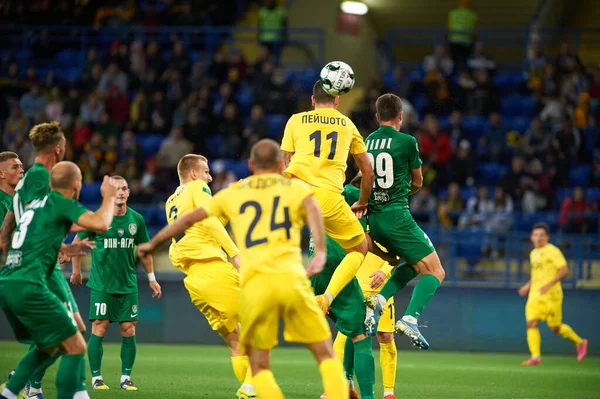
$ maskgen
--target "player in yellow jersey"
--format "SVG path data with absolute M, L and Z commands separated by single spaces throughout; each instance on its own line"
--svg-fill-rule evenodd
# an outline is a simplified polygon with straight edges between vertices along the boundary
M 549 243 L 549 227 L 544 223 L 537 223 L 532 227 L 531 240 L 534 247 L 530 254 L 531 272 L 530 280 L 518 290 L 521 296 L 528 296 L 525 312 L 527 324 L 527 340 L 531 357 L 521 364 L 529 366 L 541 364 L 541 339 L 538 325 L 540 321 L 546 321 L 548 326 L 553 332 L 570 341 L 576 346 L 578 362 L 583 361 L 587 354 L 588 340 L 577 335 L 569 325 L 562 323 L 562 305 L 563 295 L 561 280 L 568 275 L 568 265 L 560 249 Z
M 373 169 L 368 157 L 363 139 L 358 130 L 351 120 L 336 109 L 339 104 L 339 97 L 331 96 L 323 90 L 319 80 L 313 87 L 312 103 L 314 110 L 292 115 L 286 125 L 281 146 L 284 155 L 285 177 L 297 178 L 313 186 L 314 195 L 322 210 L 326 233 L 344 249 L 347 255 L 337 268 L 324 294 L 317 297 L 322 309 L 326 314 L 332 301 L 356 274 L 368 251 L 368 244 L 363 230 L 358 220 L 366 212 L 374 181 Z M 359 200 L 350 207 L 341 195 L 346 178 L 345 173 L 349 154 L 352 155 L 363 176 Z
M 278 144 L 271 140 L 262 140 L 253 146 L 249 165 L 254 175 L 235 183 L 215 195 L 207 205 L 184 216 L 162 230 L 147 244 L 141 245 L 138 249 L 139 256 L 145 256 L 154 251 L 156 247 L 170 238 L 176 236 L 199 221 L 211 216 L 224 217 L 230 221 L 234 236 L 240 248 L 241 264 L 241 299 L 240 320 L 242 327 L 240 338 L 240 349 L 249 355 L 253 376 L 253 380 L 259 399 L 280 399 L 285 398 L 270 369 L 271 350 L 278 344 L 279 318 L 284 320 L 284 339 L 306 344 L 317 360 L 325 391 L 330 399 L 348 399 L 348 386 L 344 378 L 341 363 L 334 358 L 329 327 L 319 308 L 307 277 L 321 271 L 324 266 L 326 255 L 323 220 L 319 207 L 312 194 L 310 186 L 296 179 L 291 180 L 282 176 L 283 164 Z M 302 255 L 300 245 L 302 228 L 307 222 L 311 230 L 316 253 L 305 271 L 302 265 Z
M 239 336 L 239 316 L 240 300 L 239 273 L 228 261 L 227 254 L 238 264 L 238 249 L 231 239 L 220 220 L 214 216 L 201 222 L 195 223 L 179 236 L 173 239 L 169 251 L 169 257 L 174 266 L 184 272 L 187 276 L 184 280 L 184 284 L 190 295 L 192 303 L 204 314 L 212 329 L 221 335 L 229 346 L 234 374 L 242 385 L 236 395 L 244 399 L 257 397 L 251 382 L 251 374 L 247 357 L 238 352 Z M 211 200 L 211 192 L 207 184 L 212 181 L 207 159 L 201 155 L 189 154 L 181 158 L 177 167 L 180 185 L 168 199 L 165 206 L 168 224 L 173 224 L 177 219 L 200 207 L 206 207 Z

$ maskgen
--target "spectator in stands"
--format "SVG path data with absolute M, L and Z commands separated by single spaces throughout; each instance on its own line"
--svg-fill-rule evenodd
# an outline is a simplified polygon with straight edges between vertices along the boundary
M 92 67 L 95 65 L 100 63 L 100 61 L 98 57 L 98 52 L 96 48 L 91 46 L 88 50 L 85 63 L 82 68 L 82 76 L 89 75 L 91 74 Z
M 494 208 L 494 202 L 489 197 L 489 188 L 486 186 L 480 186 L 477 190 L 476 196 L 471 198 L 467 201 L 466 212 L 460 217 L 459 224 L 459 229 L 472 228 L 482 228 L 485 224 L 490 212 L 492 212 Z
M 489 141 L 490 154 L 493 162 L 501 162 L 504 158 L 507 147 L 507 138 L 506 136 L 509 129 L 507 127 L 503 122 L 499 113 L 498 112 L 494 112 L 489 115 L 489 126 L 486 135 Z
M 246 158 L 249 154 L 249 150 L 253 145 L 255 143 L 262 139 L 267 138 L 269 129 L 269 127 L 264 117 L 264 112 L 263 107 L 257 104 L 252 107 L 251 112 L 251 117 L 249 122 L 243 132 L 243 137 L 247 144 L 246 146 L 247 150 L 243 158 Z
M 581 132 L 577 129 L 573 127 L 573 120 L 568 119 L 564 122 L 562 130 L 556 134 L 555 140 L 558 141 L 560 150 L 564 154 L 566 154 L 571 164 L 575 164 L 580 157 L 581 159 L 581 153 L 580 155 L 582 141 Z
M 135 126 L 141 121 L 148 121 L 151 115 L 151 111 L 150 106 L 147 100 L 146 95 L 143 90 L 138 90 L 132 103 L 131 104 L 129 115 L 129 119 Z
M 420 152 L 422 157 L 431 161 L 434 165 L 438 174 L 444 171 L 444 167 L 449 161 L 452 154 L 452 148 L 449 136 L 440 130 L 439 122 L 433 114 L 427 114 L 424 119 L 423 130 L 417 139 L 419 143 Z
M 493 260 L 499 257 L 498 243 L 504 239 L 496 235 L 498 234 L 507 233 L 511 229 L 513 221 L 512 214 L 514 206 L 511 197 L 505 193 L 502 187 L 496 187 L 495 189 L 491 212 L 487 216 L 486 220 L 484 224 L 484 229 L 486 233 L 482 245 L 482 253 L 486 254 L 490 253 Z
M 278 3 L 278 0 L 265 0 L 264 5 L 260 8 L 259 17 L 259 40 L 261 44 L 269 48 L 270 53 L 271 53 L 278 57 L 281 52 L 284 43 L 287 39 L 287 27 L 288 23 L 287 16 L 287 11 L 285 7 Z
M 472 144 L 472 140 L 471 135 L 467 128 L 464 126 L 461 112 L 458 110 L 454 110 L 450 117 L 450 124 L 447 129 L 448 130 L 453 149 L 457 149 L 460 143 L 466 140 L 470 144 Z
M 105 100 L 105 109 L 110 116 L 112 120 L 121 126 L 126 122 L 129 114 L 129 101 L 128 97 L 125 93 L 121 92 L 119 86 L 113 83 L 110 88 L 107 98 Z
M 163 58 L 159 44 L 155 40 L 148 43 L 146 50 L 146 62 L 149 67 L 153 69 L 159 73 L 163 73 L 162 72 L 164 68 L 164 63 Z
M 20 100 L 20 107 L 22 112 L 25 117 L 29 118 L 33 118 L 39 112 L 43 112 L 45 108 L 46 104 L 46 99 L 40 92 L 39 86 L 36 84 L 34 84 L 29 91 L 22 96 Z
M 84 93 L 89 93 L 96 90 L 99 85 L 101 80 L 104 73 L 100 64 L 98 62 L 92 66 L 89 74 L 82 74 L 80 81 L 78 82 L 78 86 L 82 91 Z
M 591 112 L 597 119 L 600 118 L 600 66 L 596 66 L 593 70 L 589 88 L 590 100 Z
M 410 80 L 406 75 L 404 68 L 401 66 L 396 66 L 393 71 L 393 75 L 394 79 L 393 82 L 393 86 L 389 88 L 390 91 L 396 94 L 403 99 L 403 103 L 410 97 L 412 84 Z
M 521 204 L 522 212 L 531 213 L 539 212 L 546 209 L 549 204 L 552 193 L 551 180 L 549 174 L 543 170 L 543 165 L 539 159 L 533 159 L 529 162 L 528 171 L 528 176 L 524 180 L 523 187 L 524 192 Z
M 542 155 L 542 154 L 548 147 L 550 136 L 545 134 L 542 128 L 542 124 L 541 120 L 537 116 L 531 120 L 530 128 L 526 132 L 524 138 L 524 152 L 526 156 L 533 157 L 537 157 Z
M 582 63 L 578 56 L 573 50 L 570 44 L 566 42 L 562 42 L 560 46 L 558 55 L 555 60 L 555 65 L 557 70 L 559 74 L 563 75 L 567 75 L 576 70 L 577 66 L 582 65 Z
M 111 118 L 109 114 L 105 110 L 102 114 L 98 123 L 95 128 L 95 131 L 101 133 L 104 139 L 105 143 L 109 137 L 113 137 L 117 136 L 119 132 L 119 128 L 115 122 Z
M 237 49 L 232 49 L 229 57 L 228 66 L 228 76 L 230 81 L 235 82 L 243 81 L 246 77 L 248 69 L 248 66 L 241 50 Z
M 211 85 L 217 87 L 227 80 L 228 76 L 228 66 L 226 58 L 224 54 L 220 51 L 214 54 L 212 63 L 209 66 L 207 73 L 211 80 Z
M 226 82 L 220 86 L 219 91 L 219 95 L 218 100 L 214 104 L 213 112 L 214 116 L 218 118 L 223 116 L 224 109 L 227 104 L 231 104 L 238 105 L 234 95 L 232 83 Z M 266 87 L 262 89 L 266 91 Z
M 24 79 L 23 80 L 24 85 L 29 88 L 33 87 L 35 85 L 39 85 L 40 83 L 40 79 L 37 73 L 37 71 L 35 67 L 29 66 L 31 67 L 27 68 L 26 75 Z
M 151 131 L 156 134 L 166 134 L 166 129 L 168 121 L 169 115 L 169 107 L 165 99 L 164 92 L 161 90 L 159 90 L 153 93 L 151 107 Z
M 560 208 L 559 223 L 561 231 L 568 233 L 584 233 L 591 232 L 593 227 L 591 213 L 595 211 L 596 207 L 590 202 L 585 199 L 585 194 L 583 188 L 578 186 L 574 190 L 572 196 L 564 200 Z
M 80 116 L 82 120 L 86 123 L 90 123 L 95 124 L 99 123 L 101 117 L 104 112 L 104 104 L 99 101 L 95 93 L 91 93 L 88 97 L 87 101 L 81 105 L 80 110 Z
M 200 118 L 199 114 L 197 110 L 192 109 L 189 112 L 187 120 L 183 127 L 183 133 L 184 137 L 194 145 L 194 152 L 198 153 L 202 153 L 206 150 L 205 141 L 205 135 L 212 132 L 200 128 Z
M 437 212 L 439 221 L 444 227 L 457 227 L 459 218 L 458 212 L 461 212 L 464 208 L 465 204 L 460 190 L 460 186 L 456 183 L 451 183 L 448 187 L 448 197 L 442 200 L 439 204 Z
M 434 46 L 433 54 L 426 56 L 423 63 L 423 69 L 427 72 L 434 71 L 438 71 L 442 72 L 445 77 L 450 76 L 454 68 L 454 63 L 448 54 L 446 47 L 441 45 Z
M 459 72 L 465 69 L 467 60 L 472 52 L 473 42 L 476 35 L 474 29 L 476 28 L 478 17 L 477 13 L 471 9 L 471 0 L 458 0 L 458 7 L 450 11 L 448 15 L 448 40 L 450 47 L 450 51 L 453 59 Z
M 550 62 L 549 58 L 545 55 L 543 46 L 539 43 L 535 43 L 532 47 L 528 61 L 529 61 L 529 71 L 530 77 L 537 77 L 541 76 L 542 70 L 544 66 Z
M 157 181 L 158 173 L 158 165 L 155 159 L 150 158 L 146 162 L 144 170 L 141 177 L 140 182 L 144 190 L 148 192 L 159 191 L 164 191 L 165 186 L 164 182 Z
M 145 188 L 141 183 L 140 179 L 135 178 L 131 179 L 128 179 L 130 191 L 130 193 L 128 201 L 132 203 L 141 204 L 149 204 L 154 202 L 153 193 L 152 189 Z
M 264 63 L 274 63 L 273 56 L 270 54 L 268 46 L 264 45 L 261 45 L 258 50 L 256 61 L 253 65 L 252 70 L 251 68 L 251 73 L 253 77 L 260 73 L 261 73 Z
M 242 136 L 242 124 L 238 112 L 237 106 L 231 103 L 225 105 L 223 112 L 223 116 L 217 124 L 217 133 L 223 137 L 225 143 L 224 154 L 227 158 L 235 159 L 240 157 L 243 143 Z
M 212 171 L 213 179 L 211 186 L 213 194 L 219 191 L 224 188 L 228 187 L 231 183 L 235 182 L 238 178 L 232 171 L 228 171 L 225 167 L 224 161 L 217 160 L 212 163 L 211 167 Z
M 81 149 L 82 149 L 85 144 L 89 141 L 92 135 L 92 130 L 89 125 L 84 122 L 81 118 L 77 118 L 75 124 L 73 131 L 73 139 L 71 144 L 76 152 Z
M 143 170 L 146 158 L 143 148 L 137 144 L 135 137 L 132 131 L 129 130 L 122 133 L 120 146 L 119 159 L 122 162 L 132 166 L 138 171 Z
M 73 120 L 80 114 L 81 99 L 79 95 L 79 91 L 74 87 L 69 90 L 68 95 L 64 101 L 63 112 L 63 121 L 61 124 L 68 127 L 73 123 Z
M 547 129 L 554 134 L 562 129 L 566 118 L 565 100 L 562 98 L 556 97 L 552 97 L 547 100 L 546 104 L 542 110 L 540 114 L 540 118 Z
M 510 196 L 518 201 L 522 200 L 523 192 L 523 185 L 524 181 L 527 177 L 527 173 L 525 169 L 525 159 L 520 156 L 515 156 L 512 160 L 510 169 L 504 177 L 501 185 L 506 193 Z
M 470 142 L 466 140 L 462 140 L 458 146 L 449 163 L 450 171 L 450 181 L 457 183 L 462 186 L 466 185 L 469 186 L 473 186 L 475 173 L 475 163 L 471 151 L 471 146 Z
M 489 115 L 490 113 L 498 110 L 500 100 L 496 88 L 490 79 L 489 74 L 486 70 L 476 70 L 474 73 L 474 77 L 476 85 L 471 94 L 470 109 L 471 113 L 477 115 Z
M 178 40 L 174 42 L 173 50 L 173 54 L 169 62 L 169 67 L 174 69 L 178 71 L 183 75 L 188 76 L 190 72 L 191 68 L 191 61 L 189 57 L 185 52 L 184 41 Z
M 414 218 L 418 222 L 422 222 L 426 223 L 430 221 L 431 216 L 436 210 L 436 198 L 432 195 L 431 190 L 428 186 L 423 186 L 417 193 L 410 198 L 410 211 Z
M 131 45 L 130 49 L 129 62 L 129 72 L 137 76 L 143 75 L 146 71 L 147 65 L 143 42 L 140 40 L 135 40 Z
M 455 97 L 456 107 L 460 110 L 466 112 L 472 115 L 474 111 L 474 105 L 472 104 L 473 94 L 477 86 L 476 82 L 472 77 L 470 73 L 466 71 L 462 71 L 459 76 L 458 83 L 453 89 L 453 97 Z
M 102 134 L 98 132 L 93 133 L 89 142 L 84 145 L 83 149 L 83 153 L 80 158 L 80 166 L 85 175 L 86 172 L 91 181 L 100 179 L 102 177 L 98 174 L 102 162 L 104 158 L 104 143 Z
M 575 108 L 573 116 L 573 124 L 575 128 L 580 129 L 586 128 L 588 125 L 588 118 L 590 110 L 591 105 L 589 104 L 591 99 L 589 93 L 585 92 L 581 92 L 579 95 L 577 107 Z
M 553 64 L 546 64 L 542 69 L 540 88 L 539 94 L 540 94 L 542 98 L 551 98 L 557 96 L 559 93 L 559 88 L 558 84 L 559 78 L 555 68 Z
M 3 148 L 7 148 L 11 143 L 15 141 L 16 136 L 20 133 L 28 134 L 30 127 L 30 123 L 28 119 L 23 114 L 19 106 L 15 104 L 12 108 L 10 116 L 7 119 L 5 123 L 3 132 L 2 139 Z
M 478 41 L 475 45 L 473 52 L 467 62 L 468 67 L 471 71 L 478 70 L 486 70 L 490 75 L 494 72 L 496 68 L 496 63 L 485 53 L 484 49 L 484 45 L 483 41 Z
M 415 136 L 420 128 L 417 117 L 415 113 L 408 113 L 405 117 L 403 113 L 401 132 Z M 376 129 L 371 129 L 368 131 L 373 131 Z M 352 119 L 354 120 L 354 116 Z
M 185 155 L 193 152 L 194 147 L 191 142 L 184 138 L 182 128 L 178 127 L 173 127 L 170 134 L 161 144 L 157 157 L 161 168 L 172 170 L 176 167 L 180 159 Z
M 121 92 L 126 93 L 128 88 L 128 79 L 126 74 L 121 70 L 116 62 L 112 62 L 107 69 L 103 74 L 101 79 L 98 85 L 98 89 L 102 95 L 103 94 L 107 93 L 110 87 L 114 84 L 118 86 Z
M 287 78 L 283 69 L 279 67 L 274 69 L 269 86 L 268 97 L 265 106 L 266 112 L 274 114 L 288 114 L 292 113 L 295 107 L 293 103 L 293 93 L 288 85 Z
M 48 120 L 62 122 L 62 119 L 64 106 L 61 93 L 60 88 L 56 87 L 53 87 L 50 92 L 48 99 L 45 110 L 45 114 Z
M 28 136 L 27 132 L 23 132 L 19 131 L 10 145 L 3 148 L 7 151 L 11 151 L 17 153 L 22 163 L 24 168 L 27 169 L 33 165 L 35 158 L 36 154 L 31 141 Z

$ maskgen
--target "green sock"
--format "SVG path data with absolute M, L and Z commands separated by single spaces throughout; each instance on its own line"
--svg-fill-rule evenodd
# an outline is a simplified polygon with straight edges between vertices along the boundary
M 370 337 L 368 337 L 360 341 L 354 343 L 355 352 L 354 357 L 354 362 L 356 370 L 356 375 L 362 399 L 374 399 L 374 382 L 375 376 L 374 367 L 375 369 L 372 347 L 372 343 Z
M 83 354 L 73 355 L 63 355 L 56 377 L 57 399 L 72 399 L 74 395 L 78 390 L 80 379 L 80 365 L 84 356 Z
M 8 382 L 6 388 L 13 393 L 17 394 L 26 386 L 28 381 L 35 371 L 45 363 L 52 356 L 47 353 L 40 351 L 33 345 L 22 358 L 16 367 L 15 372 Z
M 407 266 L 396 267 L 392 273 L 390 278 L 382 288 L 380 294 L 387 300 L 396 294 L 400 290 L 406 286 L 408 282 L 415 278 L 418 274 L 411 266 L 405 265 Z
M 130 337 L 122 337 L 121 353 L 122 371 L 122 376 L 130 376 L 132 371 L 136 356 L 136 336 Z
M 103 354 L 103 349 L 102 342 L 104 338 L 93 334 L 92 333 L 88 342 L 87 349 L 88 358 L 92 377 L 97 377 L 101 375 L 101 366 Z
M 31 376 L 29 382 L 30 386 L 34 389 L 41 389 L 42 385 L 42 381 L 46 371 L 50 366 L 54 364 L 59 357 L 62 356 L 63 352 L 58 350 L 41 364 Z
M 79 367 L 79 374 L 80 376 L 77 391 L 78 392 L 87 390 L 86 383 L 86 373 L 87 375 L 85 356 L 82 356 L 81 361 Z
M 349 337 L 345 343 L 344 352 L 343 365 L 346 377 L 348 380 L 352 380 L 354 375 L 354 354 L 355 352 L 354 345 Z
M 433 275 L 428 274 L 423 276 L 417 283 L 413 291 L 411 299 L 404 316 L 410 316 L 418 318 L 433 296 L 440 285 L 440 281 Z

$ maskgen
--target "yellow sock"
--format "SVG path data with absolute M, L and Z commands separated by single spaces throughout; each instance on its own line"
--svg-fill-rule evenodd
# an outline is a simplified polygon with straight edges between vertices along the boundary
M 540 358 L 541 356 L 541 337 L 538 327 L 534 328 L 527 328 L 527 341 L 530 351 L 531 357 Z
M 333 349 L 336 356 L 343 366 L 344 352 L 345 345 L 347 338 L 343 333 L 338 332 L 333 344 Z
M 578 335 L 576 333 L 569 325 L 565 324 L 561 324 L 558 334 L 565 339 L 569 340 L 577 346 L 578 345 L 582 342 L 582 338 Z
M 348 399 L 349 392 L 348 385 L 343 372 L 343 368 L 340 362 L 332 358 L 324 360 L 320 363 L 319 368 L 323 383 L 325 393 L 328 399 Z
M 258 397 L 267 399 L 284 399 L 284 396 L 280 388 L 276 382 L 273 374 L 269 369 L 261 371 L 253 377 L 254 386 Z
M 334 299 L 349 282 L 354 278 L 364 259 L 364 256 L 358 252 L 351 252 L 345 256 L 341 263 L 337 267 L 325 291 L 332 295 Z
M 240 383 L 246 383 L 245 379 L 249 373 L 251 377 L 251 373 L 249 364 L 249 360 L 247 356 L 236 356 L 231 358 L 231 360 L 234 373 L 236 377 Z
M 393 392 L 395 385 L 396 370 L 397 364 L 397 351 L 394 340 L 393 342 L 387 343 L 380 343 L 380 364 L 382 372 L 382 377 L 384 389 L 385 392 Z

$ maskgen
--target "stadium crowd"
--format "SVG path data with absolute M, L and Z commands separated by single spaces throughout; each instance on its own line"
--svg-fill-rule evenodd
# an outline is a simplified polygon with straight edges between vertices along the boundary
M 493 57 L 479 41 L 463 68 L 457 66 L 444 46 L 437 46 L 418 71 L 408 73 L 400 66 L 370 78 L 363 103 L 354 109 L 351 117 L 365 136 L 376 128 L 374 101 L 381 94 L 390 90 L 404 99 L 403 132 L 416 136 L 424 163 L 425 188 L 412 199 L 411 207 L 427 222 L 434 214 L 443 226 L 474 227 L 483 224 L 495 231 L 506 231 L 512 226 L 501 214 L 519 210 L 527 212 L 561 209 L 559 225 L 568 232 L 590 232 L 598 228 L 583 215 L 574 216 L 571 212 L 590 212 L 596 209 L 599 195 L 589 195 L 585 188 L 600 184 L 600 140 L 596 140 L 599 130 L 596 122 L 600 112 L 600 66 L 588 71 L 566 43 L 554 58 L 545 55 L 542 46 L 534 47 L 526 78 L 513 85 L 504 84 Z M 66 77 L 53 68 L 39 72 L 35 65 L 18 62 L 10 52 L 3 52 L 0 83 L 5 100 L 1 108 L 3 149 L 19 152 L 26 166 L 31 165 L 33 152 L 26 133 L 33 124 L 48 120 L 59 120 L 70 138 L 69 158 L 77 162 L 83 171 L 85 182 L 97 181 L 104 173 L 124 175 L 131 183 L 132 202 L 151 203 L 164 198 L 177 182 L 174 168 L 181 155 L 192 151 L 206 155 L 211 159 L 246 159 L 250 145 L 263 137 L 281 137 L 285 118 L 298 110 L 299 100 L 308 93 L 269 51 L 268 46 L 261 46 L 256 62 L 248 64 L 241 51 L 231 48 L 214 53 L 191 51 L 180 37 L 172 37 L 169 45 L 152 40 L 114 41 L 105 47 L 91 47 L 78 75 Z M 212 163 L 215 192 L 240 177 L 219 160 Z M 30 60 L 56 59 L 59 50 L 43 44 L 43 30 L 40 45 L 33 46 Z M 109 23 L 110 18 L 124 18 L 120 7 L 116 12 L 97 9 L 92 20 Z M 145 23 L 149 8 L 139 7 L 122 23 Z M 158 137 L 158 152 L 146 154 L 139 137 Z M 566 195 L 557 196 L 557 188 L 582 186 Z M 496 211 L 496 222 L 476 215 Z M 280 116 L 275 129 L 268 115 Z M 455 212 L 469 210 L 470 216 L 458 217 Z M 172 18 L 177 12 L 168 12 L 164 18 Z

